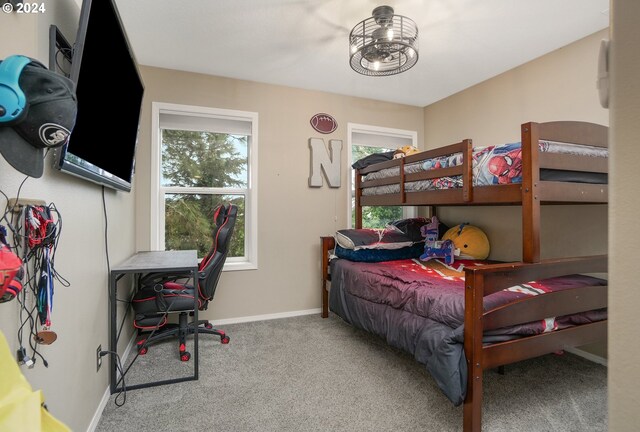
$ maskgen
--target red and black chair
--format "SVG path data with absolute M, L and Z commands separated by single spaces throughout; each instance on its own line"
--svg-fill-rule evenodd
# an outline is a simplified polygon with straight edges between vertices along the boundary
M 137 342 L 139 355 L 146 354 L 148 345 L 154 342 L 171 337 L 178 337 L 180 357 L 182 361 L 189 361 L 190 353 L 186 351 L 186 337 L 194 333 L 194 329 L 198 326 L 198 333 L 213 334 L 219 336 L 223 344 L 229 343 L 229 338 L 224 331 L 216 329 L 206 320 L 188 322 L 188 315 L 194 312 L 194 297 L 197 296 L 198 310 L 206 310 L 209 303 L 213 298 L 222 269 L 226 259 L 237 216 L 237 206 L 230 204 L 218 206 L 214 214 L 215 226 L 213 232 L 213 243 L 210 251 L 200 264 L 196 284 L 190 283 L 189 275 L 155 273 L 143 276 L 139 283 L 140 288 L 131 301 L 135 313 L 134 325 L 142 335 L 149 334 Z M 169 313 L 179 313 L 178 324 L 168 323 Z

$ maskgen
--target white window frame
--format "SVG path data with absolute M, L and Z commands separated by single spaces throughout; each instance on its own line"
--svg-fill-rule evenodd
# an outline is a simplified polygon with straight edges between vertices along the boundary
M 348 169 L 351 170 L 352 160 L 352 145 L 365 145 L 373 147 L 388 148 L 374 143 L 354 143 L 354 134 L 364 134 L 411 140 L 411 145 L 417 147 L 417 131 L 389 128 L 377 126 L 352 123 L 348 123 L 348 138 L 347 153 Z M 352 214 L 353 210 L 352 203 L 352 191 L 353 187 L 351 171 L 347 177 L 348 187 L 347 220 L 348 228 L 353 228 L 352 223 Z M 416 217 L 418 209 L 414 206 L 402 206 L 403 210 L 403 218 L 409 218 Z
M 195 193 L 219 195 L 227 195 L 240 194 L 245 196 L 245 257 L 228 257 L 222 271 L 247 270 L 254 270 L 258 268 L 258 175 L 258 113 L 205 107 L 156 102 L 152 102 L 152 134 L 151 165 L 151 210 L 150 237 L 152 250 L 165 250 L 165 201 L 164 197 L 166 193 Z M 247 189 L 222 188 L 211 188 L 165 187 L 161 185 L 161 148 L 160 117 L 161 113 L 210 117 L 251 122 L 251 135 L 249 140 L 247 152 L 248 164 L 248 180 Z

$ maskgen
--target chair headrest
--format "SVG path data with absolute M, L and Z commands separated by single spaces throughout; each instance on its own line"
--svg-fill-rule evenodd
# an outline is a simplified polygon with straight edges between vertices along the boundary
M 231 235 L 233 232 L 237 216 L 238 207 L 232 204 L 227 204 L 220 212 L 216 220 L 216 224 L 218 228 L 217 236 L 216 240 L 217 244 L 217 251 L 220 253 L 226 253 L 230 242 Z M 224 213 L 224 219 L 222 219 L 222 215 Z
M 222 225 L 226 219 L 230 204 L 222 204 L 217 207 L 214 213 L 214 217 L 213 217 L 215 225 L 218 227 Z

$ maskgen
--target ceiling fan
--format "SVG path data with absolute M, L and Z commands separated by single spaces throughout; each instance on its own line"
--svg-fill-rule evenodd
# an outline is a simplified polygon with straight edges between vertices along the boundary
M 414 21 L 406 17 L 394 14 L 394 9 L 389 6 L 379 6 L 374 9 L 371 17 L 364 20 L 357 24 L 352 30 L 349 37 L 350 43 L 350 65 L 355 71 L 364 75 L 377 76 L 391 75 L 406 71 L 415 65 L 418 59 L 418 29 Z

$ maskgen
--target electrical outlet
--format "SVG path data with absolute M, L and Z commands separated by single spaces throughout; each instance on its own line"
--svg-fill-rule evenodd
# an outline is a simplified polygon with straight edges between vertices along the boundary
M 102 357 L 99 353 L 103 350 L 102 349 L 100 344 L 97 348 L 96 353 L 96 363 L 97 369 L 95 370 L 99 371 L 101 367 L 102 363 Z

